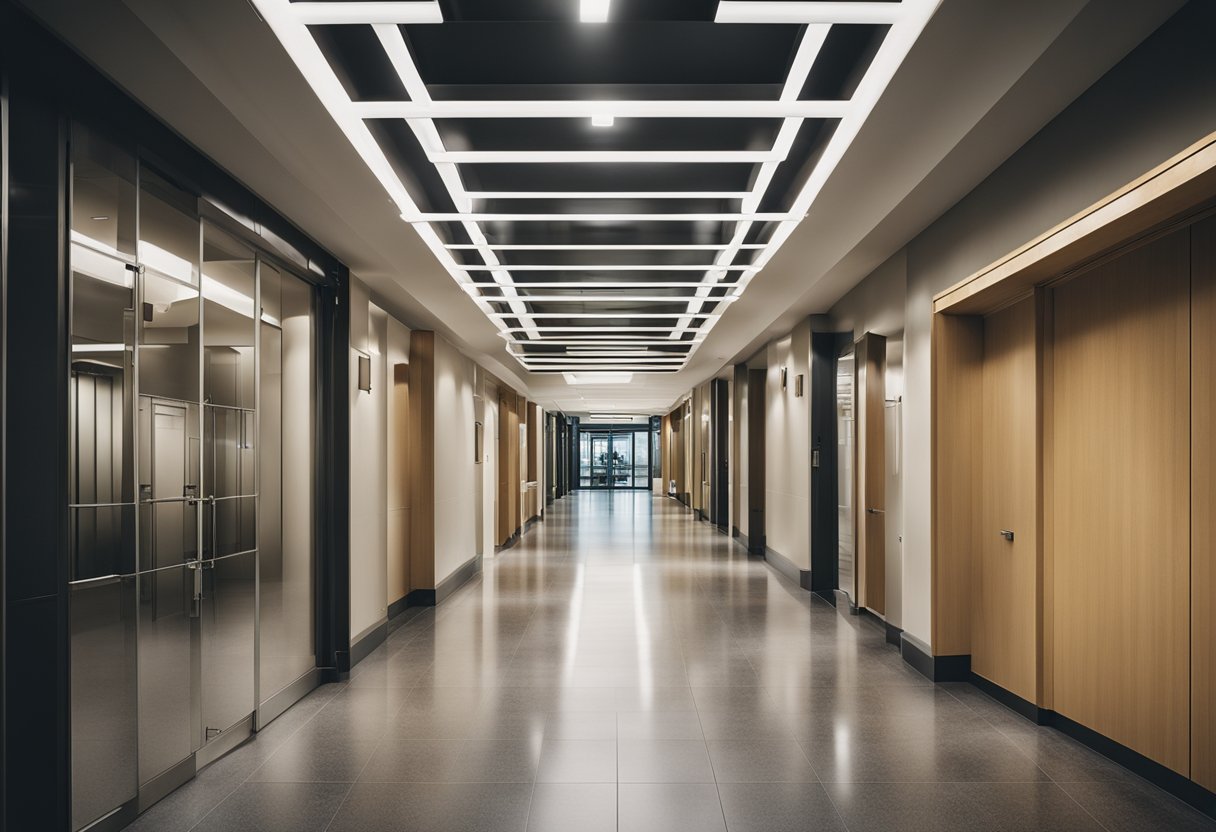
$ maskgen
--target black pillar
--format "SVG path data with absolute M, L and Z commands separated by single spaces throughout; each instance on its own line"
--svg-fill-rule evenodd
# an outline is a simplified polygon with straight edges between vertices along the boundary
M 10 76 L 4 95 L 6 173 L 5 177 L 3 341 L 3 440 L 4 748 L 5 829 L 67 829 L 69 808 L 67 553 L 67 393 L 65 241 L 66 167 L 66 128 L 54 105 Z

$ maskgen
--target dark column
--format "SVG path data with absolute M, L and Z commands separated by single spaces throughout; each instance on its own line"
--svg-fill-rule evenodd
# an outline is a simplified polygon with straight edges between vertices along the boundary
M 7 151 L 4 330 L 4 625 L 5 697 L 4 740 L 6 758 L 4 815 L 7 829 L 67 829 L 69 802 L 67 616 L 67 392 L 65 244 L 66 129 L 55 108 L 20 82 L 10 78 L 6 96 Z
M 333 284 L 319 290 L 317 415 L 318 419 L 318 510 L 316 519 L 316 628 L 317 662 L 319 667 L 332 669 L 329 676 L 336 678 L 350 670 L 349 547 L 350 526 L 349 291 L 349 273 L 343 266 L 335 271 Z

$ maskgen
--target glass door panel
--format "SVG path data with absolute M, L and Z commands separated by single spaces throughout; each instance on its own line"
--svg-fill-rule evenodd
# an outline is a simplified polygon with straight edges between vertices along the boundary
M 591 466 L 590 487 L 595 488 L 611 487 L 612 480 L 611 439 L 610 434 L 590 434 Z
M 838 359 L 836 382 L 837 456 L 838 494 L 838 587 L 855 601 L 856 597 L 855 571 L 856 525 L 855 495 L 854 490 L 855 414 L 854 388 L 855 384 L 855 364 L 853 350 L 851 345 L 845 354 Z
M 649 456 L 650 436 L 649 432 L 639 432 L 632 433 L 633 439 L 633 482 L 636 487 L 646 487 L 650 485 L 650 475 Z
M 633 433 L 617 433 L 611 434 L 612 446 L 611 460 L 612 464 L 612 486 L 626 488 L 633 487 Z
M 201 581 L 198 558 L 198 404 L 140 396 L 140 574 L 138 582 L 139 622 L 139 779 L 143 785 L 187 758 L 198 747 L 199 713 L 196 691 L 199 673 L 197 648 L 197 583 Z
M 259 352 L 258 449 L 259 469 L 258 505 L 259 693 L 262 704 L 316 666 L 313 608 L 314 566 L 312 531 L 313 509 L 313 467 L 314 333 L 311 289 L 304 283 L 263 263 L 259 264 L 261 309 Z
M 200 603 L 202 744 L 210 741 L 251 714 L 255 707 L 255 631 L 257 498 L 256 453 L 257 361 L 257 273 L 253 250 L 223 232 L 204 225 L 201 281 L 203 312 L 203 476 L 204 512 Z

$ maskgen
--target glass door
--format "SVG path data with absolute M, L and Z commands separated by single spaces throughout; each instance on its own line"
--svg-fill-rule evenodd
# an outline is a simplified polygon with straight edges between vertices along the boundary
M 612 468 L 611 485 L 615 488 L 634 488 L 634 473 L 633 469 L 634 447 L 634 433 L 617 433 L 611 434 L 612 446 L 611 460 Z
M 650 430 L 639 431 L 606 429 L 599 431 L 579 431 L 579 488 L 650 488 Z
M 836 390 L 838 504 L 838 588 L 846 593 L 852 603 L 856 603 L 856 520 L 854 476 L 855 452 L 855 363 L 853 346 L 849 345 L 837 361 Z

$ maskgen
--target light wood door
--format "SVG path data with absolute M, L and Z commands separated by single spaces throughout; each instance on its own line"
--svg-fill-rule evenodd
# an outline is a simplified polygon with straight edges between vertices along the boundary
M 885 430 L 885 391 L 886 337 L 868 333 L 856 345 L 856 384 L 855 388 L 857 439 L 855 448 L 856 458 L 857 566 L 858 604 L 878 614 L 885 613 L 885 493 L 886 471 Z
M 1216 427 L 1216 221 L 1214 217 L 1192 226 L 1192 495 L 1192 757 L 1192 779 L 1209 790 L 1216 790 L 1216 637 L 1216 611 L 1212 608 L 1216 593 L 1216 438 L 1213 434 Z
M 1053 408 L 1054 705 L 1058 712 L 1181 773 L 1189 772 L 1190 592 L 1190 419 L 1189 234 L 1184 230 L 1142 246 L 1089 271 L 1055 289 Z
M 985 318 L 982 381 L 982 475 L 978 562 L 973 573 L 972 668 L 977 674 L 1028 701 L 1035 701 L 1037 693 L 1038 458 L 1038 390 L 1036 344 L 1037 315 L 1035 298 L 1031 297 Z

